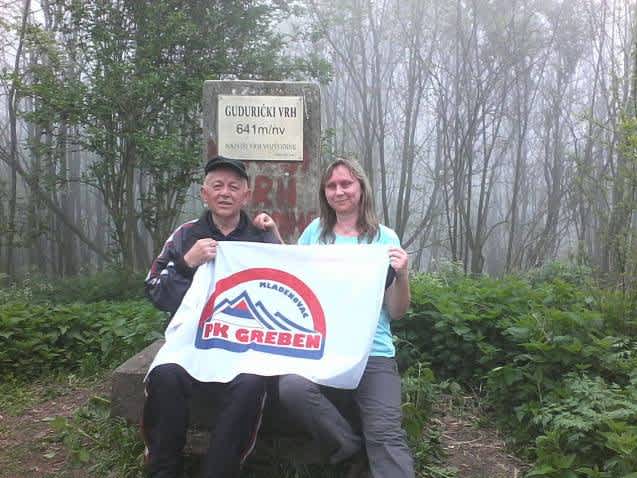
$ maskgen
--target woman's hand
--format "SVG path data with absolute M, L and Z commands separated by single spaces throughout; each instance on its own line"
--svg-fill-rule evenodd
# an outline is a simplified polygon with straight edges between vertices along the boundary
M 397 276 L 402 277 L 408 277 L 408 255 L 405 250 L 399 247 L 389 247 L 389 253 L 390 265 L 395 271 Z
M 253 225 L 258 228 L 265 231 L 271 231 L 278 240 L 282 245 L 284 243 L 277 226 L 276 222 L 266 213 L 259 213 L 253 220 Z
M 259 213 L 253 220 L 254 226 L 262 230 L 271 230 L 278 227 L 277 226 L 273 219 L 266 213 Z
M 385 292 L 385 302 L 389 314 L 392 319 L 400 319 L 408 310 L 410 303 L 409 272 L 409 264 L 407 251 L 399 247 L 391 247 L 388 249 L 390 264 L 396 274 L 395 280 L 393 282 Z

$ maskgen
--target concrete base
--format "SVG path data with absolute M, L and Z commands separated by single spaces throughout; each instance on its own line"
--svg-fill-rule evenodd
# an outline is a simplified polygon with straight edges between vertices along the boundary
M 111 415 L 122 417 L 133 423 L 140 423 L 144 401 L 144 390 L 143 379 L 154 357 L 163 344 L 164 340 L 158 340 L 153 343 L 115 369 L 112 377 L 111 386 Z
M 272 398 L 276 393 L 269 393 L 255 454 L 261 458 L 265 455 L 271 455 L 275 458 L 283 458 L 298 464 L 317 464 L 322 462 L 319 451 L 318 445 L 286 419 L 286 415 L 278 409 L 276 400 Z M 118 367 L 113 373 L 111 387 L 111 415 L 125 418 L 130 423 L 140 423 L 144 401 L 144 388 L 143 379 L 156 353 L 163 344 L 163 340 L 158 340 Z M 215 412 L 202 400 L 198 400 L 195 396 L 191 405 L 190 428 L 185 452 L 197 454 L 203 453 L 207 446 L 208 435 L 204 418 Z

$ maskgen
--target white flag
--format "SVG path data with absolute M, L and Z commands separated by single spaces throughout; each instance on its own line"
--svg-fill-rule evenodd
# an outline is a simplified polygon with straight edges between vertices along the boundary
M 297 374 L 319 384 L 348 389 L 357 387 L 365 367 L 376 329 L 382 304 L 388 263 L 387 245 L 331 245 L 297 246 L 225 241 L 218 244 L 216 260 L 199 267 L 189 289 L 166 331 L 166 343 L 159 351 L 149 370 L 160 364 L 175 363 L 183 367 L 191 376 L 200 381 L 228 382 L 242 372 L 266 376 Z

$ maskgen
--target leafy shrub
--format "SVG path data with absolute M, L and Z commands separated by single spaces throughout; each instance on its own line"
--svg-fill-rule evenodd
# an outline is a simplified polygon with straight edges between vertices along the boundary
M 560 388 L 556 389 L 537 412 L 532 420 L 542 428 L 543 432 L 536 440 L 538 460 L 528 476 L 558 477 L 567 476 L 594 476 L 623 477 L 637 470 L 637 388 L 631 387 L 625 388 L 605 383 L 603 379 L 569 374 Z
M 513 318 L 527 312 L 529 304 L 535 293 L 528 284 L 520 280 L 500 281 L 488 278 L 475 279 L 455 274 L 451 277 L 445 276 L 432 279 L 426 275 L 415 276 L 412 282 L 412 307 L 406 318 L 392 324 L 400 346 L 402 341 L 411 344 L 414 350 L 418 350 L 431 364 L 437 375 L 443 378 L 451 378 L 469 385 L 477 384 L 486 373 L 494 367 L 502 364 L 503 348 L 509 344 L 503 336 L 503 330 L 512 323 Z M 404 359 L 406 352 L 403 345 L 397 354 Z
M 427 421 L 431 418 L 432 406 L 438 394 L 433 373 L 427 364 L 417 363 L 405 372 L 402 377 L 403 426 L 412 445 L 416 445 L 421 438 L 422 432 Z
M 63 305 L 41 304 L 32 305 L 24 302 L 11 302 L 0 306 L 0 377 L 16 376 L 23 377 L 35 376 L 50 371 L 63 369 L 93 371 L 86 368 L 110 367 L 115 366 L 160 336 L 166 322 L 165 315 L 157 311 L 147 301 L 130 301 L 121 303 L 101 302 L 90 304 L 71 304 Z
M 422 360 L 430 362 L 436 375 L 485 392 L 495 419 L 526 450 L 529 457 L 538 461 L 529 476 L 560 477 L 625 476 L 637 470 L 637 415 L 633 412 L 637 374 L 637 314 L 634 299 L 621 292 L 607 291 L 595 288 L 585 269 L 554 264 L 527 277 L 508 277 L 502 281 L 484 277 L 466 277 L 456 272 L 415 276 L 412 281 L 412 307 L 408 318 L 394 325 L 401 360 L 407 364 Z
M 79 276 L 53 280 L 42 277 L 28 277 L 18 284 L 14 284 L 9 287 L 0 289 L 0 304 L 18 301 L 37 303 L 48 302 L 58 304 L 81 302 L 88 303 L 103 301 L 122 301 L 140 299 L 144 298 L 143 282 L 144 278 L 141 273 L 136 273 L 121 269 L 111 269 L 88 276 Z
M 554 281 L 557 279 L 576 286 L 589 286 L 592 281 L 592 271 L 589 266 L 572 263 L 568 263 L 553 261 L 540 268 L 527 272 L 525 276 L 532 285 L 541 284 Z

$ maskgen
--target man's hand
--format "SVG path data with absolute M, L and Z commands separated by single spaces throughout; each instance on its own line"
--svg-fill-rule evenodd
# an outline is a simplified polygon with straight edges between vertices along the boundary
M 276 223 L 267 213 L 259 213 L 253 220 L 254 226 L 262 230 L 267 231 L 271 231 L 274 236 L 278 239 L 281 244 L 285 243 L 284 242 L 281 236 Z
M 397 277 L 408 277 L 408 255 L 405 250 L 399 247 L 389 247 L 389 253 L 390 265 L 395 270 Z
M 217 247 L 217 241 L 210 238 L 203 239 L 199 239 L 184 256 L 184 261 L 190 268 L 194 268 L 204 263 L 212 260 L 216 257 Z

